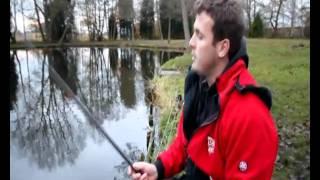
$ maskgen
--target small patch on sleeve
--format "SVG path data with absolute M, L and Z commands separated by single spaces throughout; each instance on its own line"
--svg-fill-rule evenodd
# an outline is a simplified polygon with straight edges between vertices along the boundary
M 242 172 L 246 172 L 248 168 L 248 165 L 246 161 L 240 161 L 239 166 L 239 170 Z

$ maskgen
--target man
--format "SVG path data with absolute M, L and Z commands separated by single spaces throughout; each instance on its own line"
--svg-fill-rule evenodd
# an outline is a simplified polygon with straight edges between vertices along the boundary
M 159 154 L 155 163 L 138 162 L 134 163 L 133 167 L 141 172 L 134 172 L 129 167 L 128 172 L 133 179 L 147 179 L 152 180 L 172 177 L 185 169 L 184 179 L 271 179 L 278 148 L 278 139 L 276 126 L 270 112 L 271 104 L 271 96 L 268 90 L 257 85 L 254 79 L 247 69 L 248 59 L 245 42 L 243 38 L 244 30 L 243 13 L 239 4 L 234 0 L 196 0 L 195 5 L 196 18 L 194 24 L 194 32 L 189 44 L 192 50 L 193 63 L 185 81 L 185 100 L 178 125 L 177 134 L 167 150 Z

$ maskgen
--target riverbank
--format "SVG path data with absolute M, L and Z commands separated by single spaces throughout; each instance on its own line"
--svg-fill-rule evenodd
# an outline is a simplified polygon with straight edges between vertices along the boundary
M 309 51 L 309 40 L 259 39 L 248 39 L 248 51 L 250 59 L 249 64 L 249 68 L 259 84 L 268 87 L 272 91 L 273 99 L 272 113 L 276 122 L 279 134 L 280 141 L 277 162 L 274 174 L 274 179 L 283 179 L 300 178 L 305 179 L 310 177 L 310 151 L 309 144 L 310 146 L 309 97 L 309 69 L 310 65 L 309 60 L 310 56 Z M 186 69 L 191 63 L 191 57 L 189 53 L 168 61 L 161 67 L 165 69 L 176 69 L 182 72 L 180 75 L 156 77 L 152 82 L 156 88 L 157 99 L 156 102 L 160 107 L 161 111 L 160 120 L 160 125 L 161 143 L 158 151 L 165 149 L 174 137 L 179 114 L 175 104 L 176 96 L 179 94 L 183 95 L 183 88 Z
M 184 40 L 171 40 L 170 44 L 165 40 L 135 40 L 131 41 L 123 40 L 105 40 L 107 41 L 95 42 L 83 41 L 79 41 L 64 43 L 48 43 L 36 41 L 32 42 L 31 41 L 25 42 L 10 43 L 10 49 L 23 49 L 42 48 L 46 48 L 67 47 L 108 47 L 112 48 L 125 47 L 140 48 L 145 49 L 164 50 L 177 51 L 181 52 L 185 51 L 184 42 Z

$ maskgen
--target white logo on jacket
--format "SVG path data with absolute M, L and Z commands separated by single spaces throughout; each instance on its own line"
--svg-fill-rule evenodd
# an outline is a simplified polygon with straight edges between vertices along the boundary
M 208 152 L 209 154 L 213 154 L 214 152 L 215 145 L 215 141 L 212 137 L 208 136 Z

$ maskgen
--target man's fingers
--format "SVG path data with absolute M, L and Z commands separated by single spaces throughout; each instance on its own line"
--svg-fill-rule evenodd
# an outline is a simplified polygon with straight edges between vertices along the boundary
M 139 180 L 146 180 L 147 178 L 147 173 L 144 173 L 140 178 Z
M 145 168 L 146 163 L 144 162 L 137 162 L 133 163 L 133 166 L 134 170 L 138 171 L 142 171 L 143 172 Z
M 135 180 L 140 180 L 138 179 L 142 176 L 141 175 L 140 173 L 134 173 L 133 175 L 132 173 L 132 178 Z
M 146 170 L 148 169 L 146 169 L 149 164 L 145 162 L 135 162 L 134 164 L 133 162 L 133 167 L 128 166 L 128 173 L 131 177 L 132 179 L 137 180 L 146 180 L 148 177 L 147 171 Z
M 133 164 L 133 168 L 137 169 L 135 170 L 141 170 L 139 169 L 143 168 L 144 162 L 136 162 L 134 163 Z

